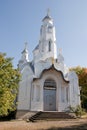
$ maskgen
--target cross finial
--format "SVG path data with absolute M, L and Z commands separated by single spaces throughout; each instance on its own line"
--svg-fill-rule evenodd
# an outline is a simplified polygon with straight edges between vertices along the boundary
M 25 42 L 25 49 L 27 49 L 27 44 L 29 43 Z
M 52 56 L 52 65 L 54 65 L 54 58 Z
M 50 16 L 50 9 L 48 7 L 47 12 L 47 16 Z

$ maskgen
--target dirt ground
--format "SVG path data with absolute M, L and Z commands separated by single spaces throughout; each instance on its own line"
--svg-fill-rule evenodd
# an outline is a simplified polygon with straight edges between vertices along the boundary
M 24 121 L 20 120 L 22 121 L 17 120 L 2 122 L 0 122 L 0 130 L 87 130 L 87 118 L 83 119 L 79 119 L 67 120 L 51 121 L 39 121 L 32 123 L 34 122 L 28 122 Z

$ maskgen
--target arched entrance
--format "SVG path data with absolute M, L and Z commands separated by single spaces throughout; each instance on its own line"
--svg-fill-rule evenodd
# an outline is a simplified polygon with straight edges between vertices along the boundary
M 55 81 L 51 79 L 47 79 L 46 81 L 45 79 L 44 86 L 44 111 L 56 111 L 56 82 Z

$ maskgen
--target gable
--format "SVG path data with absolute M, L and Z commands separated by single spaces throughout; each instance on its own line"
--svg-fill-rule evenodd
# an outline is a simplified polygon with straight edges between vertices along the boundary
M 22 78 L 23 81 L 24 79 L 32 76 L 33 74 L 33 72 L 30 66 L 25 66 L 22 70 L 21 72 Z
M 55 68 L 53 64 L 50 68 L 46 69 L 43 70 L 39 77 L 40 78 L 34 78 L 33 81 L 40 79 L 44 76 L 42 75 L 45 75 L 49 73 L 50 75 L 50 76 L 54 74 L 55 75 L 63 79 L 64 82 L 69 83 L 69 81 L 65 79 L 63 73 Z

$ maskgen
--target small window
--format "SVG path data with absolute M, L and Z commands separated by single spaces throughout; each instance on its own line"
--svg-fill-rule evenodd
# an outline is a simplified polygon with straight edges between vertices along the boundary
M 51 50 L 51 41 L 49 41 L 48 48 L 49 53 Z

